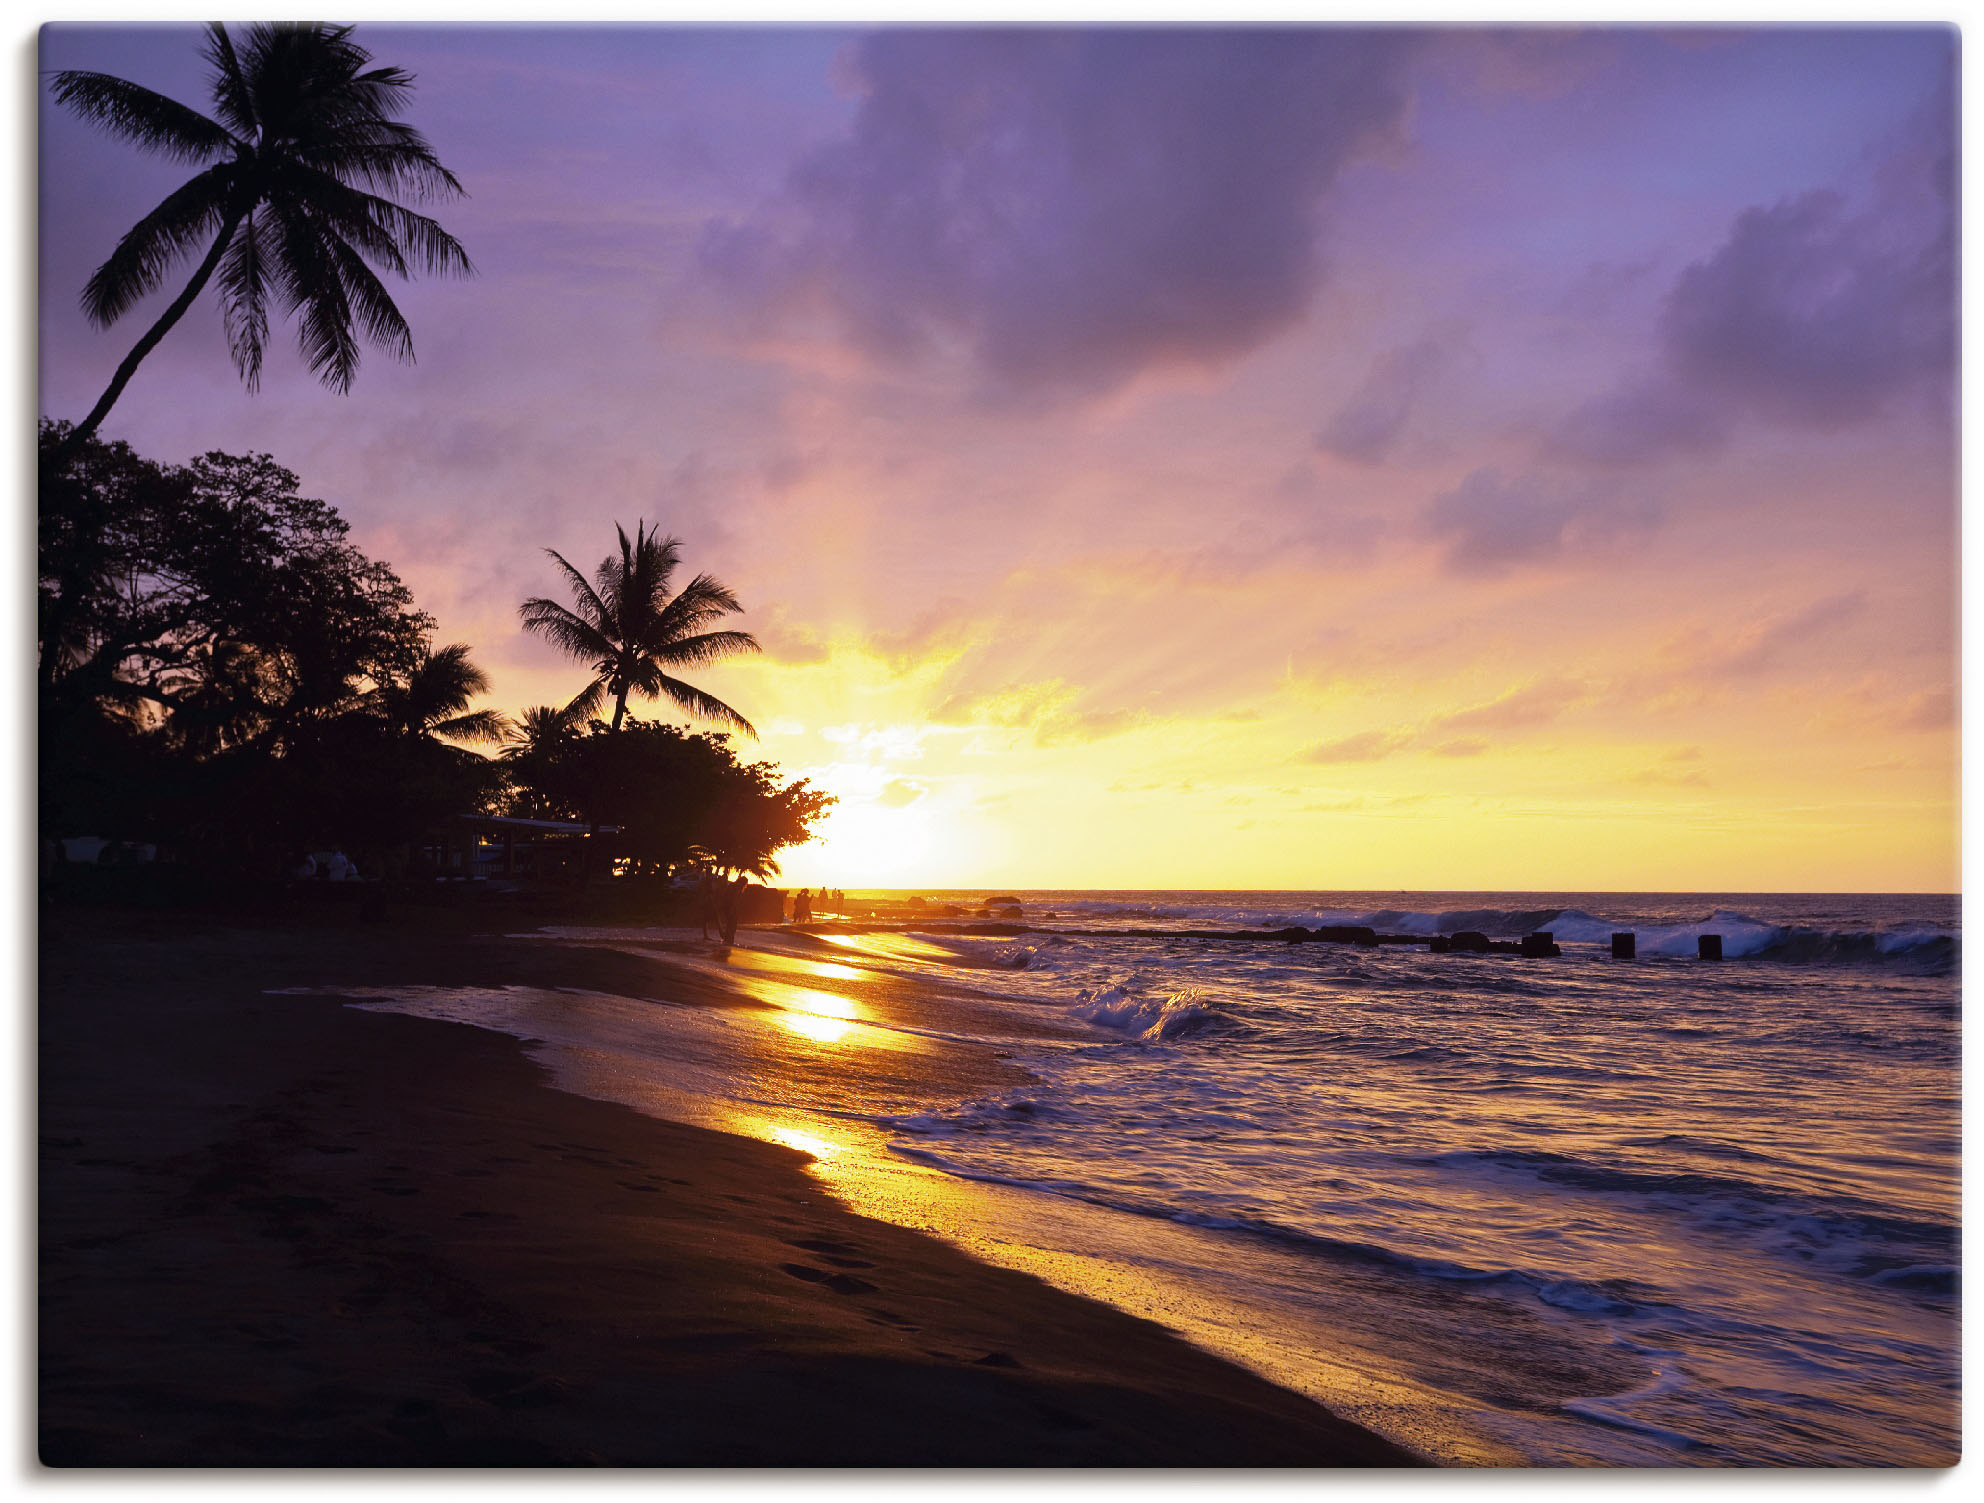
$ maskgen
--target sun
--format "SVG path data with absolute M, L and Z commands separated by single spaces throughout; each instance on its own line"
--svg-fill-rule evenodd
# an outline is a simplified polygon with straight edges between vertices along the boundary
M 823 822 L 819 840 L 793 852 L 785 865 L 798 869 L 787 881 L 814 881 L 843 888 L 893 887 L 918 881 L 941 843 L 937 819 L 920 807 L 886 807 L 876 803 L 843 803 L 834 807 Z

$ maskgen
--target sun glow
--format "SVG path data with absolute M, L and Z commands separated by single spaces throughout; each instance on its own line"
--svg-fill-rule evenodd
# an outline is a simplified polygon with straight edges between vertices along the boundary
M 937 818 L 920 806 L 888 807 L 871 803 L 844 803 L 834 808 L 822 824 L 819 846 L 805 850 L 805 867 L 824 874 L 835 887 L 886 887 L 913 880 L 940 843 Z

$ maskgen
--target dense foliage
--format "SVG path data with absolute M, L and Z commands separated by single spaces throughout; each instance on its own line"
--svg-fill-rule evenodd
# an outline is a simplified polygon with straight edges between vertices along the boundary
M 603 849 L 632 871 L 659 874 L 696 865 L 768 875 L 778 849 L 802 841 L 830 799 L 801 782 L 783 786 L 770 766 L 739 764 L 724 738 L 630 719 L 617 730 L 569 710 L 530 711 L 518 724 L 472 703 L 488 686 L 465 644 L 434 645 L 433 625 L 389 566 L 364 556 L 331 506 L 300 494 L 298 477 L 266 455 L 206 454 L 181 467 L 148 460 L 121 443 L 75 438 L 67 424 L 42 424 L 37 607 L 41 834 L 48 840 L 86 834 L 159 846 L 162 859 L 236 874 L 275 877 L 312 849 L 343 848 L 368 875 L 418 874 L 424 846 L 466 833 L 458 816 L 502 812 L 619 827 Z M 472 747 L 506 741 L 500 758 Z
M 635 874 L 663 875 L 689 868 L 706 868 L 769 877 L 776 869 L 775 852 L 808 839 L 810 825 L 834 800 L 802 780 L 783 785 L 771 764 L 739 762 L 722 733 L 692 733 L 676 726 L 627 718 L 617 730 L 596 720 L 578 726 L 572 717 L 542 708 L 528 713 L 509 760 L 514 812 L 532 817 L 568 819 L 618 827 L 609 845 Z

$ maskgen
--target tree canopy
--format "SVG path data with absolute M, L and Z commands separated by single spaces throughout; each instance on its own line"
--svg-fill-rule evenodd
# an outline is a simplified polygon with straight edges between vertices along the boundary
M 341 846 L 371 871 L 418 869 L 420 850 L 446 832 L 461 837 L 460 815 L 502 813 L 615 827 L 607 847 L 628 871 L 659 876 L 694 868 L 771 875 L 779 850 L 804 841 L 832 798 L 761 763 L 741 763 L 725 736 L 617 715 L 612 725 L 587 716 L 584 704 L 529 709 L 517 722 L 475 703 L 489 688 L 466 643 L 434 644 L 434 624 L 391 568 L 361 552 L 334 507 L 302 494 L 300 478 L 268 455 L 209 453 L 175 466 L 48 421 L 42 424 L 37 608 L 42 832 L 156 842 L 187 863 L 269 876 L 306 850 Z M 690 586 L 691 607 L 664 618 L 677 625 L 713 608 L 711 591 Z

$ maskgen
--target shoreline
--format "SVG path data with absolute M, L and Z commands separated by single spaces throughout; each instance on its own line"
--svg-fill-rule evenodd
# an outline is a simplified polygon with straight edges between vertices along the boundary
M 467 916 L 412 914 L 384 929 L 322 920 L 230 925 L 166 915 L 70 909 L 43 916 L 41 935 L 41 1460 L 55 1466 L 1021 1465 L 1421 1466 L 1421 1458 L 1146 1321 L 982 1261 L 932 1237 L 854 1213 L 831 1198 L 794 1150 L 651 1116 L 557 1088 L 517 1042 L 465 1026 L 363 1012 L 331 998 L 264 994 L 286 986 L 542 986 L 649 997 L 657 957 L 493 937 Z M 670 999 L 702 1007 L 757 1007 L 747 992 L 669 965 Z

